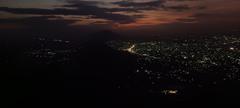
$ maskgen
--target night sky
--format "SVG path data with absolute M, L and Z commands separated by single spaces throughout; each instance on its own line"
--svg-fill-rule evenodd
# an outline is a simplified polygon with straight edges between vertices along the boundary
M 107 29 L 115 31 L 119 31 L 129 33 L 130 35 L 143 34 L 145 35 L 150 33 L 154 34 L 174 32 L 177 33 L 193 31 L 191 32 L 221 31 L 225 30 L 226 31 L 239 29 L 240 21 L 240 0 L 0 0 L 0 29 L 15 29 L 32 27 L 34 23 L 39 22 L 44 26 L 44 22 L 54 22 L 67 27 L 71 27 L 80 29 L 89 28 L 93 30 L 98 30 Z

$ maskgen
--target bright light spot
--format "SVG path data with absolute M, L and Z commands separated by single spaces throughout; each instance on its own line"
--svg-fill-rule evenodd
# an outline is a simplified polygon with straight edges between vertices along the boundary
M 171 90 L 170 89 L 169 94 L 177 94 L 178 91 L 176 90 Z
M 230 50 L 234 50 L 235 48 L 234 47 L 230 47 Z
M 134 44 L 129 47 L 130 48 L 124 49 L 127 51 L 131 53 L 135 53 L 134 48 L 135 48 L 135 44 Z
M 172 95 L 170 94 L 174 95 L 178 93 L 178 90 L 163 90 L 162 93 L 166 94 L 165 95 L 169 94 Z

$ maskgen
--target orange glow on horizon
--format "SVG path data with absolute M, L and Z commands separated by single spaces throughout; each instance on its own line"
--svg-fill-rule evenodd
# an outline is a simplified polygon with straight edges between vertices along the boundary
M 113 29 L 135 29 L 144 27 L 148 27 L 164 24 L 168 24 L 178 22 L 180 22 L 179 19 L 194 19 L 194 18 L 190 16 L 194 15 L 190 12 L 188 13 L 179 13 L 177 14 L 173 12 L 159 11 L 147 11 L 143 13 L 145 17 L 137 19 L 135 22 L 125 24 L 121 24 L 117 23 L 112 26 Z

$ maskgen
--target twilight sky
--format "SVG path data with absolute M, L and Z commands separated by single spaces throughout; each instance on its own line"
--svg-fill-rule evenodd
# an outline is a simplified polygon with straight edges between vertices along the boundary
M 119 31 L 145 33 L 149 32 L 153 33 L 170 32 L 175 32 L 198 31 L 211 30 L 215 31 L 220 30 L 231 30 L 240 28 L 240 0 L 0 0 L 0 29 L 11 29 L 25 27 L 31 27 L 33 23 L 43 23 L 47 22 L 62 23 L 66 26 L 68 26 L 79 28 L 109 29 Z

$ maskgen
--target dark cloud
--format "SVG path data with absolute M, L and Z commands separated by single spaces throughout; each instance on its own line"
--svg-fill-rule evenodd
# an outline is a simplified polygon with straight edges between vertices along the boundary
M 181 18 L 177 19 L 179 22 L 186 23 L 191 23 L 196 22 L 196 19 L 194 18 Z
M 102 19 L 109 20 L 115 23 L 125 24 L 127 23 L 131 23 L 136 21 L 136 19 L 144 17 L 144 15 L 134 15 L 120 14 L 116 12 L 124 12 L 126 13 L 131 12 L 135 12 L 140 13 L 144 10 L 156 10 L 160 8 L 168 11 L 171 10 L 180 11 L 189 10 L 192 8 L 187 5 L 167 6 L 164 3 L 169 0 L 156 0 L 147 2 L 135 2 L 128 0 L 121 1 L 117 2 L 113 2 L 112 4 L 118 5 L 122 8 L 117 7 L 113 8 L 106 8 L 98 6 L 100 4 L 104 5 L 103 4 L 106 2 L 96 1 L 92 1 L 72 0 L 65 0 L 66 4 L 64 5 L 60 8 L 49 9 L 33 8 L 18 8 L 0 7 L 0 11 L 23 15 L 29 14 L 36 15 L 68 15 L 87 16 L 91 16 L 88 18 L 97 18 Z M 182 1 L 194 1 L 196 0 L 180 0 Z M 171 0 L 169 1 L 181 1 L 179 0 Z
M 108 12 L 138 12 L 138 10 L 131 8 L 105 8 L 97 6 L 98 5 L 103 4 L 101 5 L 105 5 L 104 2 L 94 1 L 90 1 L 74 0 L 66 0 L 67 4 L 65 5 L 63 5 L 63 7 L 70 8 L 75 8 L 79 10 L 88 10 L 93 12 L 98 11 L 100 11 L 104 13 L 106 12 L 110 13 Z M 94 10 L 94 9 L 98 9 L 99 10 Z
M 95 1 L 91 1 L 73 0 L 67 0 L 65 1 L 69 4 L 63 6 L 63 7 L 68 8 L 73 8 L 79 11 L 82 11 L 89 14 L 89 15 L 93 15 L 94 18 L 101 18 L 114 21 L 114 22 L 123 23 L 129 23 L 133 22 L 138 18 L 143 17 L 138 15 L 136 16 L 134 16 L 126 15 L 113 13 L 116 12 L 138 12 L 138 10 L 130 8 L 105 8 L 97 6 L 97 5 L 102 4 L 104 4 L 104 2 Z
M 113 2 L 113 4 L 116 4 L 122 7 L 132 7 L 138 9 L 152 9 L 157 7 L 161 7 L 164 5 L 162 4 L 166 2 L 166 0 L 158 0 L 146 2 L 134 2 L 130 0 L 122 0 L 124 1 Z
M 16 20 L 16 18 L 0 19 L 0 24 L 7 24 L 24 25 L 25 27 L 32 28 L 37 28 L 39 27 L 50 28 L 54 26 L 54 28 L 61 27 L 66 27 L 70 24 L 76 22 L 73 20 L 64 20 L 54 16 L 35 16 L 33 17 L 21 18 L 17 18 Z M 53 20 L 48 20 L 52 18 L 56 18 Z
M 166 2 L 171 1 L 179 2 L 190 1 L 199 1 L 197 0 L 157 0 L 145 2 L 135 2 L 131 0 L 123 0 L 121 1 L 111 3 L 117 5 L 118 5 L 122 7 L 127 8 L 133 9 L 137 11 L 138 10 L 149 10 L 162 9 L 167 10 L 182 11 L 194 9 L 204 9 L 206 8 L 202 6 L 196 7 L 189 7 L 191 6 L 184 4 L 186 5 L 180 5 L 170 6 L 166 5 Z
M 100 2 L 83 1 L 71 0 L 67 0 L 68 4 L 69 5 L 65 5 L 61 8 L 48 9 L 32 8 L 16 8 L 0 7 L 0 11 L 7 12 L 11 13 L 25 15 L 23 14 L 41 15 L 75 15 L 86 16 L 90 16 L 93 18 L 97 18 L 109 20 L 118 23 L 127 23 L 134 22 L 137 17 L 140 17 L 138 16 L 132 16 L 114 13 L 111 12 L 129 11 L 132 11 L 128 9 L 124 9 L 112 8 L 114 9 L 102 8 L 95 5 L 99 3 Z
M 163 6 L 164 9 L 169 10 L 182 11 L 191 10 L 192 8 L 187 5 L 178 5 L 174 6 Z

